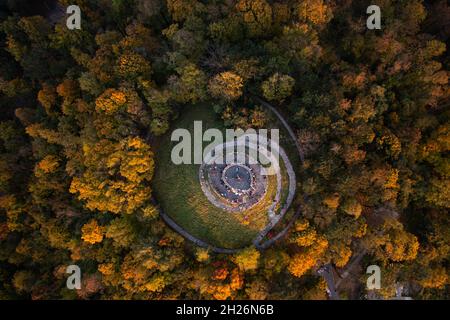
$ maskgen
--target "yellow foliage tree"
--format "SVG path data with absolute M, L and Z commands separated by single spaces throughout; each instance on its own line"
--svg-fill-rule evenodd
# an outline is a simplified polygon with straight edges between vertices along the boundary
M 334 210 L 337 209 L 340 203 L 340 198 L 339 194 L 334 194 L 327 197 L 323 200 L 323 203 L 329 207 L 329 208 Z
M 248 271 L 257 269 L 259 261 L 260 255 L 259 251 L 255 248 L 253 247 L 249 247 L 243 250 L 242 250 L 233 257 L 233 261 L 237 264 L 240 269 L 244 271 Z
M 288 75 L 278 74 L 280 73 L 276 73 L 262 83 L 261 87 L 263 94 L 265 98 L 271 101 L 276 101 L 281 102 L 292 94 L 292 91 L 295 84 L 295 80 Z
M 48 114 L 49 114 L 52 107 L 56 104 L 56 100 L 57 98 L 55 88 L 47 84 L 44 84 L 42 88 L 38 93 L 38 100 L 44 108 L 47 113 Z
M 241 289 L 244 283 L 244 279 L 243 275 L 239 269 L 238 268 L 234 268 L 232 271 L 231 276 L 230 288 L 234 291 Z
M 352 252 L 350 248 L 343 243 L 338 243 L 340 244 L 336 245 L 332 248 L 333 253 L 333 261 L 336 266 L 340 268 L 344 267 L 348 262 L 352 254 Z
M 141 139 L 137 137 L 129 137 L 117 144 L 107 140 L 102 140 L 95 144 L 84 146 L 84 164 L 87 168 L 82 175 L 73 178 L 70 188 L 70 193 L 77 193 L 80 200 L 85 200 L 87 208 L 91 210 L 109 211 L 115 213 L 131 213 L 142 206 L 151 197 L 151 190 L 148 184 L 153 175 L 154 165 L 153 154 L 149 146 Z
M 52 144 L 60 144 L 62 140 L 60 134 L 56 131 L 49 129 L 45 128 L 42 124 L 38 123 L 34 123 L 26 127 L 26 133 L 32 137 L 35 138 L 41 138 Z
M 342 206 L 342 210 L 346 213 L 357 218 L 361 215 L 362 210 L 362 206 L 361 205 L 357 200 L 353 199 L 347 199 Z
M 294 234 L 292 241 L 294 243 L 298 245 L 298 246 L 305 247 L 312 245 L 316 239 L 317 235 L 316 231 L 314 229 L 310 228 L 310 229 L 305 230 Z
M 414 235 L 407 233 L 396 233 L 392 234 L 389 240 L 385 245 L 385 251 L 387 255 L 391 260 L 396 261 L 403 261 L 414 260 L 417 255 L 419 244 L 417 239 Z
M 112 275 L 114 272 L 114 264 L 112 263 L 103 263 L 98 266 L 99 273 L 100 271 L 103 275 L 108 276 Z
M 420 285 L 425 288 L 442 288 L 449 283 L 449 281 L 448 274 L 446 269 L 442 267 L 438 267 L 440 268 L 434 268 L 430 270 L 431 271 L 427 273 L 425 277 L 423 277 L 420 281 Z
M 127 101 L 126 94 L 122 91 L 114 89 L 107 89 L 101 96 L 96 99 L 96 110 L 104 112 L 107 114 L 113 114 L 126 105 Z
M 240 0 L 236 6 L 237 10 L 242 14 L 242 18 L 244 22 L 247 27 L 248 32 L 250 36 L 261 36 L 264 32 L 269 31 L 272 24 L 272 7 L 267 1 L 263 0 Z
M 104 231 L 102 227 L 98 225 L 98 224 L 97 220 L 92 219 L 91 221 L 83 225 L 82 230 L 81 228 L 82 234 L 82 239 L 86 242 L 90 244 L 100 243 L 103 239 L 103 235 Z
M 331 8 L 324 4 L 324 0 L 302 0 L 298 6 L 298 16 L 300 20 L 305 22 L 309 22 L 316 25 L 321 25 L 326 23 L 330 21 L 333 15 L 332 14 Z
M 35 175 L 38 177 L 55 172 L 59 166 L 59 161 L 58 157 L 52 155 L 48 155 L 37 164 L 35 168 Z
M 155 274 L 150 280 L 150 281 L 145 284 L 145 289 L 151 292 L 161 292 L 164 288 L 166 285 L 166 283 L 164 275 L 160 274 Z
M 197 248 L 195 253 L 196 257 L 196 260 L 200 262 L 205 262 L 209 261 L 210 257 L 208 249 L 202 248 Z
M 288 270 L 292 275 L 296 277 L 300 277 L 306 273 L 310 269 L 317 264 L 318 260 L 321 258 L 328 246 L 328 241 L 324 238 L 320 236 L 314 244 L 303 251 L 294 255 L 291 259 L 288 266 Z
M 232 291 L 230 285 L 226 284 L 228 285 L 219 285 L 211 286 L 209 289 L 209 293 L 210 291 L 214 298 L 214 299 L 221 300 L 225 300 L 231 296 L 232 295 Z

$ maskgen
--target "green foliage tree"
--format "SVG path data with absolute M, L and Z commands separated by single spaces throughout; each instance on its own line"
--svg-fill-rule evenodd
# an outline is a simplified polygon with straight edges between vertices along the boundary
M 170 89 L 173 99 L 178 102 L 183 103 L 196 103 L 205 99 L 206 91 L 206 77 L 203 71 L 202 71 L 192 64 L 188 64 L 188 65 L 178 70 L 178 76 L 174 76 L 169 79 L 170 85 Z

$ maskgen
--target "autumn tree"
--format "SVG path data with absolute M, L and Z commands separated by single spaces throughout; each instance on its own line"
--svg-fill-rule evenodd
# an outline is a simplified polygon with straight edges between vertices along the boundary
M 55 106 L 57 99 L 55 88 L 48 84 L 43 84 L 43 88 L 39 91 L 38 96 L 38 100 L 45 109 L 48 114 L 50 114 L 52 110 L 51 110 L 53 106 Z
M 255 279 L 255 280 L 247 284 L 245 291 L 248 296 L 251 300 L 263 300 L 267 299 L 268 295 L 268 284 L 265 280 L 261 279 Z
M 196 103 L 203 100 L 206 94 L 206 77 L 203 71 L 202 71 L 192 64 L 188 64 L 188 65 L 184 67 L 177 70 L 178 76 L 172 76 L 169 80 L 171 93 L 175 101 L 182 103 Z
M 110 224 L 106 227 L 106 231 L 105 236 L 107 238 L 113 239 L 115 246 L 122 247 L 127 247 L 131 245 L 134 241 L 135 233 L 132 223 L 127 217 L 122 217 L 120 218 L 116 218 L 110 222 Z
M 104 232 L 103 227 L 99 226 L 97 220 L 93 219 L 91 221 L 83 225 L 82 230 L 81 228 L 82 234 L 82 240 L 90 244 L 95 244 L 103 241 Z
M 254 270 L 258 268 L 258 266 L 260 255 L 259 251 L 255 248 L 253 247 L 249 247 L 241 251 L 234 256 L 233 261 L 238 265 L 241 270 L 245 271 L 249 271 Z
M 145 203 L 149 198 L 151 194 L 151 190 L 147 183 L 152 179 L 154 166 L 153 154 L 150 148 L 142 139 L 129 137 L 119 143 L 115 143 L 106 140 L 102 140 L 94 144 L 84 146 L 84 163 L 86 168 L 82 175 L 73 178 L 70 188 L 71 193 L 78 194 L 78 199 L 86 201 L 87 209 L 94 210 L 107 211 L 115 213 L 131 213 Z
M 311 23 L 315 25 L 321 25 L 326 23 L 330 21 L 333 16 L 331 9 L 328 5 L 325 4 L 323 0 L 319 0 L 305 1 L 301 0 L 303 1 L 299 1 L 297 8 L 297 13 L 300 20 L 302 21 Z
M 292 94 L 292 90 L 295 83 L 294 79 L 288 75 L 283 75 L 276 73 L 270 77 L 270 78 L 263 82 L 261 87 L 264 96 L 267 100 L 272 101 L 276 101 L 281 102 Z
M 151 72 L 151 68 L 150 64 L 144 57 L 139 54 L 132 52 L 126 52 L 119 57 L 117 65 L 117 71 L 119 75 L 127 79 L 132 79 L 141 76 L 147 78 L 149 77 Z
M 392 218 L 388 218 L 380 227 L 378 230 L 372 231 L 364 241 L 365 245 L 381 259 L 384 260 L 390 260 L 395 262 L 408 261 L 415 259 L 417 255 L 419 247 L 419 243 L 417 237 L 412 234 L 405 231 L 402 224 Z
M 174 21 L 180 21 L 180 22 L 184 20 L 192 14 L 197 11 L 201 11 L 203 9 L 203 5 L 201 2 L 194 0 L 167 0 L 167 7 Z
M 121 108 L 126 107 L 127 99 L 126 94 L 122 91 L 114 89 L 107 89 L 101 96 L 97 98 L 96 103 L 96 110 L 105 112 L 107 114 L 113 114 Z
M 242 94 L 242 89 L 244 85 L 242 78 L 234 73 L 229 71 L 223 72 L 217 75 L 210 80 L 208 88 L 211 93 L 214 97 L 223 98 L 226 100 L 235 100 L 239 98 Z

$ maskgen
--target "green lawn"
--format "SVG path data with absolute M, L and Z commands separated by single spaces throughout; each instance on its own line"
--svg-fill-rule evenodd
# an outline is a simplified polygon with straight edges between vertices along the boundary
M 276 191 L 276 176 L 269 177 L 269 189 L 264 199 L 254 207 L 244 212 L 232 213 L 220 209 L 211 204 L 201 190 L 199 179 L 199 165 L 175 165 L 171 160 L 171 149 L 177 143 L 169 141 L 172 131 L 178 128 L 185 128 L 193 132 L 193 121 L 198 120 L 203 120 L 203 130 L 211 128 L 225 129 L 222 121 L 214 112 L 210 106 L 196 105 L 184 110 L 183 114 L 173 125 L 168 134 L 162 137 L 156 150 L 156 168 L 153 183 L 153 192 L 162 209 L 178 224 L 193 235 L 215 246 L 226 248 L 240 248 L 249 245 L 259 232 L 268 223 L 267 212 Z M 243 216 L 248 216 L 248 221 L 244 221 Z

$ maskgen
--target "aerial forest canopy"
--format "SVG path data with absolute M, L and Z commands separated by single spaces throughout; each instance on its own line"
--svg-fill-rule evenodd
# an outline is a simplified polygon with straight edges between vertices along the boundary
M 33 1 L 0 1 L 0 299 L 327 299 L 327 281 L 319 271 L 325 264 L 344 277 L 336 288 L 341 298 L 368 298 L 366 267 L 373 264 L 382 268 L 382 287 L 374 293 L 378 298 L 393 298 L 400 284 L 413 299 L 448 299 L 450 279 L 450 175 L 449 70 L 450 7 L 445 0 L 306 0 L 74 0 L 44 1 L 41 7 Z M 249 228 L 261 222 L 255 209 L 231 230 L 208 213 L 212 210 L 188 193 L 194 186 L 168 163 L 164 151 L 173 129 L 197 116 L 225 128 L 271 128 L 278 119 L 266 104 L 275 109 L 294 131 L 296 141 L 283 142 L 297 176 L 294 200 L 285 217 L 266 237 L 286 232 L 269 247 L 262 249 L 251 244 L 254 231 Z M 194 243 L 169 226 L 160 215 L 164 210 L 193 234 L 225 245 L 246 245 L 232 253 L 219 253 Z M 70 290 L 66 285 L 68 265 L 78 265 L 82 271 L 81 290 Z M 368 30 L 366 8 L 374 3 L 381 8 L 381 29 Z M 81 10 L 81 29 L 68 30 L 66 8 L 76 4 Z M 218 223 L 216 229 L 202 229 L 200 222 Z M 209 214 L 191 223 L 189 219 L 197 214 Z M 224 236 L 236 236 L 235 242 L 224 240 Z M 301 146 L 301 155 L 297 154 L 294 144 Z

